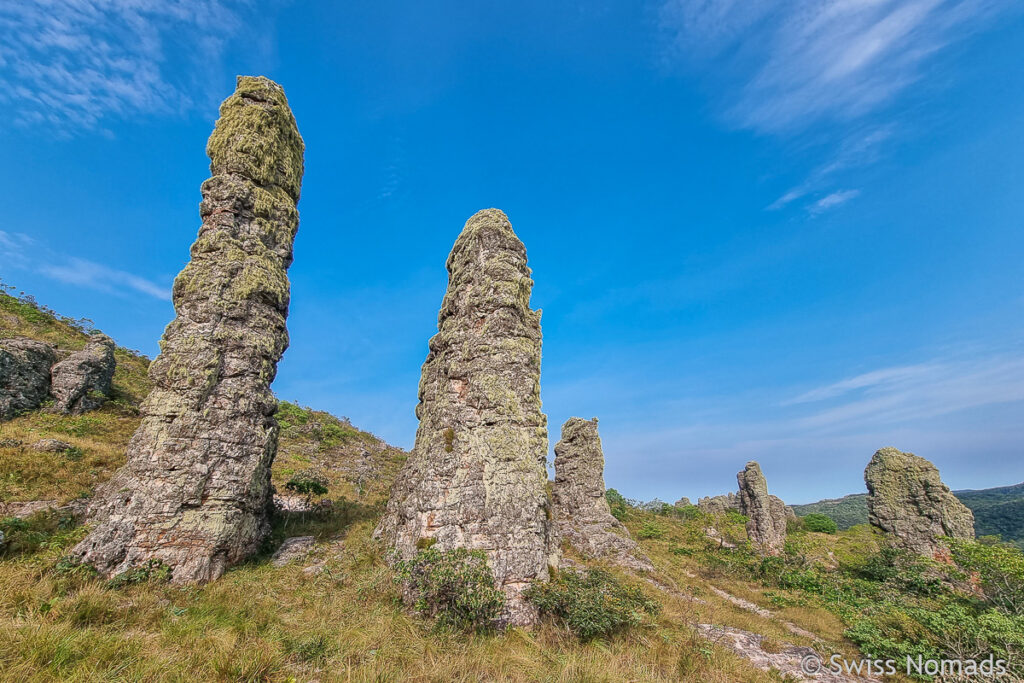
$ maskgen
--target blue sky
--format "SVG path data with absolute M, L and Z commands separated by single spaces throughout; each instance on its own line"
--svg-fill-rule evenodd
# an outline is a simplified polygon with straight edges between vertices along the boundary
M 505 209 L 528 249 L 544 333 L 542 396 L 554 438 L 568 416 L 600 417 L 608 483 L 631 497 L 672 499 L 733 491 L 736 473 L 749 458 L 761 461 L 772 491 L 795 503 L 862 490 L 862 469 L 875 449 L 889 444 L 931 458 L 954 489 L 1008 484 L 1024 480 L 1024 61 L 1024 15 L 1008 0 L 683 0 L 560 2 L 213 2 L 209 0 L 37 0 L 0 5 L 0 187 L 0 276 L 66 315 L 88 317 L 122 344 L 152 354 L 172 312 L 168 290 L 198 229 L 199 184 L 209 175 L 204 143 L 236 74 L 264 74 L 284 84 L 308 148 L 289 322 L 292 340 L 274 387 L 279 396 L 343 415 L 399 446 L 412 446 L 418 376 L 446 282 L 444 260 L 465 219 L 485 206 Z

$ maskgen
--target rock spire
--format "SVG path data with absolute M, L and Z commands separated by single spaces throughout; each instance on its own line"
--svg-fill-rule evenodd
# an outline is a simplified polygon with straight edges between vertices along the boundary
M 277 448 L 276 401 L 269 388 L 288 341 L 286 322 L 289 303 L 288 271 L 297 225 L 304 146 L 282 87 L 263 77 L 238 77 L 236 92 L 221 105 L 219 118 L 207 146 L 212 176 L 202 184 L 201 226 L 188 264 L 174 281 L 173 298 L 176 316 L 164 332 L 160 353 L 148 370 L 154 387 L 142 406 L 142 422 L 127 448 L 127 463 L 103 488 L 91 512 L 98 524 L 73 552 L 108 577 L 155 560 L 170 566 L 175 583 L 212 580 L 257 549 L 268 530 L 267 512 L 271 503 L 270 466 Z
M 572 417 L 562 426 L 561 439 L 555 446 L 555 478 L 553 490 L 554 515 L 560 535 L 584 556 L 609 559 L 624 566 L 645 571 L 653 570 L 651 563 L 640 551 L 636 542 L 631 539 L 625 526 L 612 515 L 607 501 L 603 474 L 604 460 L 597 419 L 588 420 Z
M 870 523 L 888 534 L 897 546 L 918 553 L 932 555 L 941 548 L 941 537 L 974 539 L 974 519 L 972 511 L 962 504 L 941 480 L 938 469 L 924 458 L 888 447 L 876 452 L 865 470 L 865 480 L 868 490 L 867 504 Z
M 429 341 L 429 352 L 422 368 L 417 415 L 420 421 L 412 453 L 398 476 L 376 535 L 384 539 L 396 558 L 411 559 L 427 542 L 444 551 L 460 547 L 485 550 L 497 583 L 507 595 L 504 623 L 520 625 L 537 620 L 536 610 L 520 595 L 532 581 L 548 579 L 548 565 L 558 562 L 546 485 L 547 428 L 540 401 L 541 313 L 530 309 L 531 279 L 525 249 L 503 212 L 488 208 L 468 219 L 448 258 L 449 283 L 439 314 L 438 333 Z
M 746 528 L 748 536 L 755 548 L 760 552 L 767 555 L 779 555 L 783 550 L 786 538 L 787 518 L 786 507 L 782 500 L 774 496 L 769 495 L 766 480 L 757 462 L 751 461 L 737 475 L 739 487 L 740 511 L 748 517 Z

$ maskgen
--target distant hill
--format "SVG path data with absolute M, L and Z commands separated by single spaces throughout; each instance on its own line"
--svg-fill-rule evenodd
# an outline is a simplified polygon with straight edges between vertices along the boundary
M 1024 547 L 1024 483 L 987 489 L 954 491 L 954 494 L 975 514 L 975 528 L 978 536 L 999 535 L 1005 540 L 1014 542 Z M 828 499 L 809 504 L 792 506 L 797 515 L 804 516 L 813 513 L 825 514 L 833 519 L 841 530 L 868 522 L 866 494 L 853 494 L 837 499 Z

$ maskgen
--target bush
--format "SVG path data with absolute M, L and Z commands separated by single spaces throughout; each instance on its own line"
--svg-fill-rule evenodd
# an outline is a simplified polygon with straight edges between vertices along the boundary
M 954 561 L 964 570 L 976 576 L 987 599 L 995 606 L 1011 615 L 1024 616 L 1024 553 L 1014 546 L 1001 543 L 983 543 L 961 540 L 951 540 L 950 545 Z
M 306 497 L 307 504 L 310 503 L 314 496 L 321 496 L 328 493 L 328 481 L 324 475 L 317 473 L 303 472 L 293 477 L 285 484 L 285 488 L 288 490 Z
M 646 521 L 641 526 L 637 533 L 637 537 L 641 539 L 659 539 L 665 536 L 665 529 L 653 521 Z
M 608 572 L 598 569 L 590 569 L 583 572 L 568 571 L 559 573 L 547 583 L 535 583 L 528 588 L 525 594 L 544 614 L 555 618 L 581 639 L 587 640 L 600 636 L 610 635 L 623 629 L 643 624 L 645 615 L 653 616 L 660 612 L 661 607 L 657 602 L 647 597 L 639 588 L 624 586 Z
M 471 551 L 463 548 L 445 551 L 430 547 L 419 552 L 412 560 L 397 562 L 395 581 L 404 584 L 404 590 L 417 612 L 435 619 L 439 627 L 449 627 L 461 630 L 486 630 L 499 617 L 504 606 L 504 594 L 495 586 L 493 574 L 487 564 L 485 552 L 478 550 Z
M 809 531 L 830 534 L 836 534 L 838 530 L 836 522 L 826 515 L 819 513 L 812 513 L 803 517 L 804 526 Z

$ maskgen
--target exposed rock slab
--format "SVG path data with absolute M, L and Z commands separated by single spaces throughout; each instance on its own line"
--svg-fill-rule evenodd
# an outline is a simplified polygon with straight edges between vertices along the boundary
M 485 550 L 498 586 L 506 593 L 505 624 L 526 624 L 537 620 L 537 610 L 520 595 L 533 580 L 547 580 L 549 563 L 557 566 L 557 551 L 546 484 L 547 428 L 540 401 L 541 313 L 530 309 L 531 279 L 525 249 L 503 212 L 490 208 L 473 215 L 465 225 L 447 261 L 449 283 L 439 314 L 438 333 L 431 339 L 419 386 L 418 427 L 414 448 L 398 476 L 383 517 L 375 533 L 394 551 L 393 557 L 408 559 L 416 555 L 421 539 L 433 539 L 436 549 L 448 550 L 460 547 Z
M 37 409 L 50 397 L 50 370 L 57 359 L 55 349 L 47 343 L 19 337 L 0 340 L 0 420 L 9 419 L 25 411 Z
M 740 511 L 749 518 L 746 525 L 747 534 L 756 550 L 764 554 L 771 555 L 781 554 L 785 543 L 787 514 L 784 503 L 779 498 L 769 495 L 766 480 L 758 463 L 751 461 L 737 475 L 739 487 Z
M 972 511 L 961 503 L 941 480 L 938 469 L 924 458 L 889 447 L 877 451 L 865 470 L 865 480 L 868 490 L 867 504 L 870 523 L 888 534 L 895 545 L 917 553 L 932 555 L 940 549 L 942 537 L 969 539 L 974 537 L 974 519 Z
M 728 494 L 711 497 L 705 497 L 698 499 L 697 505 L 699 510 L 707 514 L 722 514 L 730 510 L 736 511 L 740 511 L 740 501 L 737 493 L 730 493 Z
M 293 537 L 286 539 L 273 555 L 271 562 L 274 567 L 282 567 L 294 561 L 304 558 L 312 548 L 316 539 L 312 536 L 303 536 L 301 537 Z
M 562 426 L 561 439 L 555 446 L 555 477 L 553 491 L 554 516 L 561 536 L 586 557 L 604 558 L 627 567 L 643 571 L 653 571 L 653 566 L 630 537 L 624 525 L 612 515 L 607 501 L 603 474 L 604 460 L 597 419 L 588 420 L 572 417 Z
M 269 388 L 288 341 L 286 323 L 289 301 L 287 270 L 292 261 L 293 240 L 298 226 L 297 204 L 303 168 L 303 144 L 282 88 L 264 77 L 239 77 L 236 92 L 222 104 L 218 121 L 207 145 L 212 177 L 203 183 L 200 212 L 203 222 L 191 251 L 191 261 L 175 280 L 173 294 L 176 317 L 164 332 L 160 353 L 148 370 L 154 387 L 142 406 L 142 422 L 127 448 L 127 463 L 103 488 L 92 511 L 99 524 L 73 551 L 106 577 L 155 559 L 172 568 L 172 581 L 179 583 L 216 579 L 228 567 L 253 553 L 266 535 L 271 498 L 270 468 L 277 446 L 276 401 Z
M 55 400 L 54 408 L 66 414 L 79 414 L 98 408 L 109 398 L 116 365 L 114 353 L 115 345 L 112 339 L 105 335 L 96 333 L 91 336 L 85 348 L 72 354 L 66 359 L 54 365 L 51 369 L 51 393 Z
M 748 660 L 751 664 L 763 671 L 778 671 L 783 680 L 810 681 L 819 681 L 827 683 L 851 683 L 859 681 L 879 681 L 880 679 L 868 676 L 859 676 L 842 673 L 838 674 L 830 672 L 827 659 L 810 647 L 786 644 L 777 652 L 771 652 L 765 649 L 765 636 L 731 627 L 697 623 L 696 628 L 706 639 L 729 649 Z M 821 666 L 816 672 L 814 668 Z

